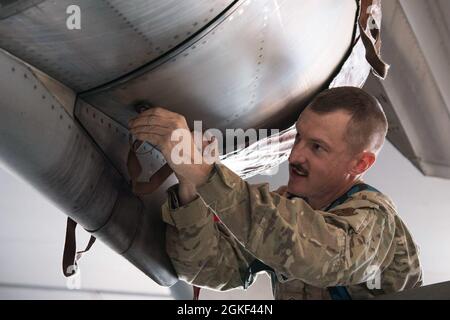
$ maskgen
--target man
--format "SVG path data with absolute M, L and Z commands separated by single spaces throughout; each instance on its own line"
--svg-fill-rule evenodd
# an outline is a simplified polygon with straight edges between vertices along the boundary
M 303 111 L 296 124 L 297 136 L 289 158 L 289 183 L 276 193 L 269 191 L 268 184 L 250 185 L 221 164 L 175 164 L 171 159 L 171 152 L 177 142 L 171 141 L 170 136 L 174 130 L 182 128 L 189 130 L 184 117 L 163 109 L 151 109 L 130 122 L 131 131 L 138 139 L 148 141 L 159 148 L 178 177 L 180 184 L 169 189 L 169 198 L 163 207 L 163 218 L 167 225 L 167 251 L 180 278 L 192 284 L 219 290 L 249 287 L 258 271 L 265 270 L 271 274 L 275 299 L 361 299 L 421 286 L 422 274 L 417 248 L 408 230 L 397 214 L 393 203 L 387 196 L 362 182 L 363 175 L 373 165 L 384 142 L 387 131 L 387 122 L 383 110 L 376 99 L 358 88 L 345 87 L 324 91 Z M 189 157 L 199 156 L 200 150 L 194 147 Z M 213 214 L 220 218 L 219 222 L 213 222 Z

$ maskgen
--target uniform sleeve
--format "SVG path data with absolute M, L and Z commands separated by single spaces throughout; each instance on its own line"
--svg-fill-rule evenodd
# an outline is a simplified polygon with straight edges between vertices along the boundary
M 254 258 L 247 252 L 243 248 L 223 225 L 219 222 L 214 222 L 213 215 L 210 210 L 199 197 L 187 205 L 175 209 L 172 201 L 177 198 L 176 193 L 177 185 L 169 189 L 169 198 L 162 208 L 163 220 L 167 223 L 166 234 L 166 250 L 180 279 L 194 285 L 223 291 L 235 288 L 246 288 L 253 282 L 253 278 L 248 278 L 248 269 Z
M 280 279 L 298 279 L 317 287 L 358 284 L 370 280 L 376 272 L 381 272 L 391 248 L 395 232 L 395 221 L 391 215 L 384 211 L 375 203 L 363 200 L 350 201 L 339 207 L 332 213 L 313 210 L 305 201 L 299 198 L 291 200 L 269 191 L 268 184 L 254 185 L 248 184 L 223 165 L 217 164 L 207 183 L 196 189 L 198 193 L 209 207 L 215 212 L 230 231 L 245 248 L 258 259 L 275 270 Z

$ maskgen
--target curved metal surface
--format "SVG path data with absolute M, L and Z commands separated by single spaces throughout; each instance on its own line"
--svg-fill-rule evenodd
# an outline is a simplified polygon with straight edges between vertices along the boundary
M 392 125 L 388 137 L 398 150 L 414 164 L 424 175 L 450 179 L 450 150 L 449 146 L 450 128 L 450 95 L 448 91 L 449 85 L 441 74 L 450 71 L 449 65 L 450 53 L 446 54 L 444 50 L 431 47 L 438 45 L 444 45 L 448 38 L 447 34 L 443 37 L 439 37 L 438 27 L 430 29 L 430 34 L 437 34 L 434 39 L 425 41 L 415 29 L 420 29 L 418 25 L 414 23 L 414 15 L 409 17 L 406 10 L 410 6 L 418 6 L 417 11 L 420 15 L 425 14 L 427 7 L 434 7 L 434 11 L 440 9 L 436 3 L 425 4 L 418 2 L 412 5 L 405 5 L 398 1 L 389 1 L 384 4 L 383 15 L 384 37 L 383 41 L 385 58 L 392 63 L 393 67 L 388 77 L 382 82 L 372 79 L 367 83 L 366 90 L 379 98 L 383 103 L 391 117 Z M 431 60 L 428 55 L 432 49 L 434 54 L 442 57 L 441 62 L 446 61 L 447 65 L 441 63 L 439 73 L 433 63 L 438 63 L 439 59 Z M 433 23 L 441 22 L 438 17 L 431 16 L 424 21 L 424 26 Z
M 354 30 L 357 7 L 356 1 L 310 0 L 299 1 L 247 0 L 234 7 L 220 23 L 211 27 L 186 46 L 159 60 L 152 65 L 115 84 L 106 88 L 82 95 L 83 99 L 107 114 L 112 114 L 117 121 L 125 125 L 133 105 L 142 101 L 147 101 L 154 105 L 166 106 L 172 110 L 186 115 L 189 121 L 202 119 L 204 128 L 212 127 L 220 129 L 231 128 L 256 128 L 271 125 L 300 111 L 290 108 L 286 109 L 287 102 L 294 100 L 307 100 L 327 83 L 345 57 L 350 47 Z
M 76 118 L 83 124 L 83 126 L 92 137 L 94 137 L 96 142 L 109 159 L 127 181 L 130 179 L 127 166 L 127 160 L 129 148 L 129 133 L 128 128 L 115 121 L 112 117 L 110 117 L 79 98 L 76 103 L 75 114 Z M 147 143 L 144 143 L 138 151 L 137 155 L 142 167 L 142 174 L 140 178 L 144 181 L 148 181 L 151 176 L 166 163 L 162 154 Z
M 108 86 L 83 94 L 76 104 L 74 114 L 102 150 L 96 146 L 74 120 L 53 98 L 33 75 L 24 76 L 26 68 L 14 61 L 3 65 L 0 91 L 9 96 L 0 103 L 2 109 L 0 150 L 3 160 L 42 192 L 58 203 L 65 212 L 160 284 L 169 285 L 176 281 L 172 267 L 165 253 L 164 228 L 159 216 L 161 203 L 166 198 L 165 189 L 176 181 L 172 175 L 153 195 L 144 198 L 145 210 L 137 198 L 129 193 L 125 163 L 128 140 L 126 125 L 129 118 L 135 115 L 134 105 L 143 101 L 168 107 L 187 116 L 188 121 L 203 120 L 203 128 L 250 128 L 273 127 L 283 119 L 296 117 L 300 110 L 285 106 L 293 100 L 306 101 L 329 82 L 347 55 L 352 41 L 357 8 L 356 0 L 303 0 L 242 0 L 206 27 L 198 22 L 196 35 L 190 35 L 187 21 L 197 14 L 210 13 L 211 1 L 127 1 L 72 1 L 87 7 L 84 25 L 89 29 L 73 33 L 58 28 L 65 20 L 55 13 L 69 5 L 66 0 L 57 2 L 48 1 L 0 21 L 0 47 L 12 46 L 17 49 L 14 53 L 77 90 L 82 90 L 119 78 Z M 149 61 L 145 55 L 149 43 L 125 22 L 130 21 L 125 14 L 134 17 L 133 23 L 145 27 L 150 16 L 157 35 L 162 35 L 162 42 L 170 38 L 179 42 L 154 55 L 155 62 L 134 70 Z M 146 165 L 142 179 L 147 178 L 164 163 L 158 152 L 143 153 L 141 160 Z M 184 38 L 179 35 L 177 39 L 168 30 L 178 30 L 183 30 Z M 223 9 L 231 1 L 213 1 Z M 115 24 L 120 14 L 126 18 Z M 174 21 L 180 14 L 186 20 Z M 103 156 L 102 151 L 110 158 L 111 163 Z
M 130 193 L 128 185 L 83 129 L 57 101 L 30 69 L 18 61 L 0 51 L 0 108 L 2 116 L 0 118 L 0 158 L 5 164 L 53 202 L 64 212 L 89 231 L 93 233 L 116 251 L 124 256 L 159 284 L 168 286 L 178 281 L 164 249 L 164 227 L 157 210 L 146 210 L 139 199 Z
M 112 0 L 64 0 L 52 1 L 28 2 L 25 11 L 21 2 L 21 11 L 0 20 L 0 47 L 29 63 L 77 91 L 83 91 L 116 79 L 157 58 L 189 38 L 200 30 L 230 5 L 233 0 L 134 0 L 130 1 Z M 65 11 L 69 5 L 79 5 L 81 12 L 81 30 L 69 30 L 66 26 L 66 21 L 69 16 Z

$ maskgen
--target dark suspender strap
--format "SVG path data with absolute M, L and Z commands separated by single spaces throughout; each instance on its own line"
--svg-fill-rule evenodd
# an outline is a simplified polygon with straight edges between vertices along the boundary
M 325 211 L 328 211 L 335 207 L 336 207 L 343 203 L 354 194 L 363 191 L 380 192 L 371 186 L 364 183 L 360 183 L 355 185 L 348 191 L 342 196 L 332 203 Z M 351 300 L 351 296 L 345 286 L 336 286 L 334 287 L 329 287 L 328 290 L 330 295 L 333 300 Z
M 332 300 L 352 300 L 352 299 L 345 286 L 336 286 L 334 287 L 329 287 L 328 290 Z
M 379 192 L 378 190 L 371 186 L 364 183 L 360 183 L 355 185 L 343 195 L 336 200 L 325 209 L 324 211 L 328 211 L 335 207 L 339 206 L 347 200 L 354 194 L 358 192 L 365 191 Z

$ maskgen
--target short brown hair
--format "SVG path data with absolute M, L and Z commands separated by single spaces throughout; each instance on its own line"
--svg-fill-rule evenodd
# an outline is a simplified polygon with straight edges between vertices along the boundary
M 325 114 L 341 110 L 346 112 L 351 115 L 351 119 L 348 125 L 346 138 L 349 145 L 353 151 L 359 152 L 366 148 L 373 148 L 375 152 L 379 151 L 384 143 L 388 128 L 388 123 L 384 112 L 381 105 L 377 99 L 360 88 L 354 87 L 341 87 L 326 90 L 319 94 L 311 103 L 308 107 L 309 110 L 319 114 Z

